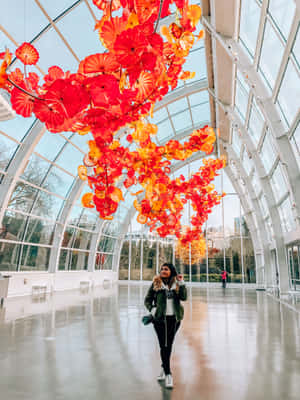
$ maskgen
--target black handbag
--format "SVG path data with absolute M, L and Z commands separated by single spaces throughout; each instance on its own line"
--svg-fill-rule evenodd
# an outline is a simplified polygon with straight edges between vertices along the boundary
M 142 322 L 145 326 L 153 322 L 154 320 L 154 318 L 152 314 L 149 314 L 142 317 Z

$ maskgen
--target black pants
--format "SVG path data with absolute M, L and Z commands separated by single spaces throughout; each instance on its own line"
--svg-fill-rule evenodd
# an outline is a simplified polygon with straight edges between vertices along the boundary
M 158 321 L 154 321 L 154 328 L 156 332 L 159 342 L 160 348 L 160 352 L 162 364 L 165 374 L 171 374 L 170 367 L 170 359 L 171 355 L 172 347 L 176 333 L 180 326 L 180 322 L 177 322 L 175 316 L 166 316 L 166 320 Z
M 226 279 L 222 279 L 223 288 L 226 288 Z

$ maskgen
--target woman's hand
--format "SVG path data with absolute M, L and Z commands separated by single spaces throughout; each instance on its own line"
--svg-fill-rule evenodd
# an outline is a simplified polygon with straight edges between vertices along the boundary
M 181 274 L 177 274 L 176 277 L 177 281 L 183 281 L 183 275 Z

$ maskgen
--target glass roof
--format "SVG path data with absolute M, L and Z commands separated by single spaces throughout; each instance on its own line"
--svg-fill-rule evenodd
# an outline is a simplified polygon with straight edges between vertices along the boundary
M 107 236 L 117 237 L 132 205 L 132 192 L 137 191 L 139 187 L 124 190 L 124 198 L 112 222 L 100 223 L 96 210 L 82 209 L 80 200 L 82 193 L 90 191 L 88 187 L 78 182 L 77 169 L 88 149 L 87 142 L 92 135 L 81 136 L 68 132 L 53 134 L 44 130 L 14 182 L 13 192 L 5 210 L 5 219 L 10 222 L 14 218 L 19 229 L 11 233 L 16 242 L 29 242 L 39 246 L 51 246 L 57 221 L 66 225 L 66 232 L 63 239 L 63 247 L 70 257 L 75 257 L 74 246 L 81 251 L 90 250 L 92 233 L 100 231 Z M 295 100 L 300 98 L 300 42 L 299 13 L 295 15 L 296 5 L 295 1 L 269 0 L 266 12 L 262 15 L 262 2 L 258 0 L 242 0 L 237 43 L 250 61 L 257 75 L 257 79 L 261 79 L 271 101 L 282 120 L 296 160 L 295 168 L 300 166 L 299 139 L 299 101 Z M 37 67 L 28 68 L 41 75 L 45 74 L 50 66 L 56 64 L 67 70 L 76 71 L 80 60 L 90 54 L 104 51 L 94 27 L 96 20 L 101 17 L 101 12 L 92 4 L 92 0 L 9 0 L 2 5 L 0 17 L 0 48 L 8 47 L 13 51 L 24 41 L 31 41 L 41 54 Z M 290 192 L 287 174 L 272 126 L 272 121 L 268 121 L 262 100 L 255 93 L 255 82 L 251 82 L 245 70 L 236 63 L 232 109 L 241 121 L 242 130 L 246 132 L 262 163 L 265 173 L 269 176 L 279 213 L 286 229 L 293 227 L 291 212 L 287 211 L 289 204 L 294 201 Z M 158 125 L 158 133 L 154 139 L 157 144 L 163 144 L 168 140 L 175 138 L 182 141 L 192 130 L 211 123 L 211 97 L 208 93 L 208 72 L 211 73 L 212 65 L 207 65 L 212 55 L 207 55 L 203 40 L 198 42 L 191 52 L 184 66 L 185 70 L 195 71 L 197 75 L 191 80 L 181 83 L 155 108 L 153 117 L 147 120 Z M 5 176 L 19 147 L 32 131 L 34 119 L 17 116 L 12 120 L 0 122 L 0 177 Z M 268 212 L 269 202 L 252 155 L 238 127 L 231 125 L 231 144 L 237 159 L 243 166 L 259 197 L 266 224 L 272 226 Z M 41 220 L 48 221 L 35 238 L 31 233 Z M 184 163 L 181 171 L 175 161 L 172 165 L 179 174 L 187 172 L 188 166 Z M 223 174 L 224 188 L 230 186 L 227 174 Z M 244 182 L 242 176 L 237 172 L 237 182 Z M 244 183 L 240 189 L 249 197 Z M 120 139 L 123 145 L 128 144 L 124 136 Z M 21 67 L 19 61 L 15 60 L 13 65 Z M 193 161 L 193 168 L 202 161 Z M 96 251 L 104 251 L 101 245 Z M 63 213 L 69 206 L 70 212 Z M 196 0 L 191 3 L 200 3 Z M 230 191 L 235 192 L 231 186 Z

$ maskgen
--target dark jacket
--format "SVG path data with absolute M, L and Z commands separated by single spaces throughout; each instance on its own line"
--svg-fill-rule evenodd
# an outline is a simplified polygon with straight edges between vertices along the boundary
M 166 291 L 163 287 L 163 282 L 160 276 L 158 275 L 154 277 L 153 282 L 150 287 L 145 298 L 144 304 L 147 309 L 151 312 L 152 308 L 156 306 L 156 311 L 154 316 L 155 320 L 161 320 L 165 318 L 166 312 L 167 298 Z M 175 316 L 177 321 L 182 321 L 184 314 L 184 309 L 180 302 L 181 300 L 184 301 L 187 299 L 187 292 L 185 284 L 179 284 L 178 281 L 174 289 L 172 289 L 174 294 L 173 300 Z

